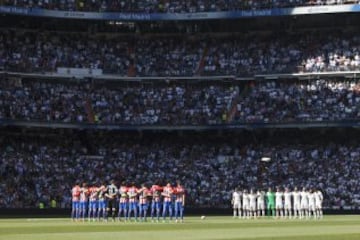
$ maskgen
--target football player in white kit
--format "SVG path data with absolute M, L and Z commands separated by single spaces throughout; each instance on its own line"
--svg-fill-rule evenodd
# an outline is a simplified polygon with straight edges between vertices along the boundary
M 257 209 L 258 213 L 257 216 L 261 216 L 265 217 L 265 192 L 263 191 L 258 190 L 257 193 Z
M 315 193 L 315 206 L 317 214 L 317 216 L 320 220 L 323 216 L 322 203 L 323 199 L 323 195 L 321 191 L 319 190 L 318 189 Z
M 248 193 L 249 205 L 249 209 L 250 217 L 252 217 L 256 218 L 257 213 L 256 212 L 256 204 L 257 194 L 253 191 L 255 190 L 251 189 L 249 195 Z
M 278 187 L 275 194 L 275 202 L 276 216 L 277 218 L 281 216 L 282 218 L 283 216 L 283 199 L 284 193 L 282 192 L 281 191 L 279 187 Z
M 241 194 L 237 187 L 232 194 L 232 201 L 231 201 L 233 208 L 233 216 L 234 218 L 237 217 L 241 218 L 242 214 L 241 198 Z
M 243 218 L 249 218 L 250 214 L 249 209 L 249 198 L 247 190 L 245 189 L 243 192 L 242 196 L 242 200 L 243 206 L 242 204 L 243 212 Z
M 310 190 L 308 196 L 309 206 L 308 215 L 309 219 L 312 215 L 315 219 L 317 218 L 315 208 L 315 196 L 316 194 L 314 190 Z
M 284 216 L 290 218 L 292 217 L 292 207 L 291 200 L 292 194 L 289 190 L 289 188 L 285 188 L 284 197 L 284 208 L 285 212 Z
M 308 217 L 309 201 L 308 197 L 309 195 L 308 190 L 307 192 L 305 187 L 304 187 L 300 194 L 301 196 L 301 201 L 300 205 L 301 209 L 301 213 L 300 217 L 301 219 L 306 217 L 306 218 Z
M 300 192 L 299 192 L 297 187 L 295 187 L 293 192 L 292 193 L 293 199 L 293 203 L 294 217 L 297 218 L 297 217 L 301 218 L 301 197 Z

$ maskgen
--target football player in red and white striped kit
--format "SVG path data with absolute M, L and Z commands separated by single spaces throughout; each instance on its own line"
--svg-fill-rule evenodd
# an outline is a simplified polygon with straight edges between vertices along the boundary
M 147 219 L 148 202 L 148 198 L 150 195 L 150 191 L 146 186 L 145 184 L 142 184 L 141 187 L 138 192 L 139 194 L 139 211 L 140 221 L 146 221 Z
M 72 195 L 72 208 L 71 217 L 73 221 L 77 220 L 80 216 L 79 200 L 80 200 L 80 188 L 79 184 L 76 184 L 72 189 L 71 191 Z
M 93 186 L 89 188 L 89 200 L 88 215 L 88 219 L 90 222 L 91 218 L 94 222 L 97 216 L 98 198 L 99 187 Z
M 151 220 L 154 221 L 155 213 L 156 211 L 156 217 L 158 222 L 160 218 L 161 204 L 161 197 L 162 187 L 156 184 L 154 186 L 153 184 L 150 190 L 152 195 L 151 212 Z
M 172 199 L 174 191 L 170 183 L 166 183 L 168 184 L 164 187 L 163 188 L 162 197 L 163 195 L 163 221 L 167 220 L 166 219 L 166 214 L 168 211 L 170 220 L 172 220 L 172 207 L 173 209 L 172 203 Z
M 80 191 L 80 214 L 79 212 L 80 217 L 84 222 L 85 220 L 86 214 L 88 206 L 87 206 L 88 204 L 89 190 L 86 183 L 83 183 L 81 188 Z
M 130 188 L 129 186 L 127 193 L 128 193 L 129 201 L 128 218 L 128 220 L 131 220 L 131 213 L 134 212 L 135 221 L 137 221 L 138 213 L 138 189 L 135 185 L 135 183 L 133 183 L 132 183 Z
M 183 217 L 185 202 L 185 188 L 181 185 L 180 181 L 177 181 L 177 185 L 174 190 L 175 196 L 176 194 L 175 203 L 175 221 L 178 222 L 178 217 L 179 217 L 181 222 L 183 222 Z
M 128 195 L 128 188 L 126 184 L 126 182 L 122 182 L 121 186 L 119 188 L 119 194 L 120 196 L 119 201 L 119 205 L 118 216 L 119 222 L 121 219 L 121 215 L 123 212 L 124 220 L 127 221 L 128 217 L 127 212 L 128 214 L 128 205 L 129 200 Z

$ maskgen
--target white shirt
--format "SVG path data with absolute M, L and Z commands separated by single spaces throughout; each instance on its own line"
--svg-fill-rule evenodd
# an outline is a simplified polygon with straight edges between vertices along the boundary
M 263 192 L 257 192 L 257 201 L 260 202 L 264 202 L 265 198 L 265 193 Z
M 256 201 L 257 195 L 255 193 L 251 194 L 251 193 L 247 196 L 249 196 L 250 203 L 255 203 Z
M 317 205 L 321 205 L 323 199 L 323 195 L 321 191 L 317 191 L 316 193 L 315 191 L 315 201 Z
M 281 203 L 284 195 L 283 192 L 276 192 L 275 195 L 275 199 L 276 203 Z
M 300 202 L 301 197 L 300 192 L 296 191 L 292 192 L 292 193 L 294 200 L 294 204 L 299 204 Z
M 300 193 L 301 197 L 301 203 L 306 203 L 307 205 L 308 201 L 309 193 L 305 191 L 303 191 Z
M 235 191 L 234 193 L 233 191 L 233 194 L 232 198 L 234 203 L 240 203 L 241 202 L 241 198 L 240 200 L 241 196 L 240 193 Z
M 308 195 L 309 205 L 311 206 L 315 206 L 315 199 L 316 193 L 309 193 Z
M 286 205 L 290 205 L 291 203 L 291 199 L 292 193 L 290 192 L 284 192 L 284 196 L 285 202 Z
M 249 203 L 248 199 L 249 200 L 248 194 L 247 193 L 243 193 L 242 198 L 243 196 L 243 205 L 248 205 Z

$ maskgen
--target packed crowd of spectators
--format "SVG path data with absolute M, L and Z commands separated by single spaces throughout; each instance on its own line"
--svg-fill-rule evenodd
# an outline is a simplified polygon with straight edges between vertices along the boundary
M 95 91 L 90 94 L 96 119 L 96 122 L 102 123 L 139 124 L 155 124 L 184 125 L 189 124 L 193 125 L 204 124 L 220 124 L 226 122 L 227 114 L 233 103 L 234 98 L 238 95 L 239 89 L 237 86 L 223 86 L 221 85 L 197 86 L 179 84 L 172 86 L 128 87 L 115 90 L 110 90 L 106 87 Z
M 187 191 L 187 206 L 202 207 L 230 207 L 231 191 L 237 186 L 243 189 L 266 189 L 270 186 L 320 188 L 324 194 L 324 207 L 360 207 L 360 199 L 355 194 L 359 193 L 360 164 L 359 159 L 360 147 L 357 141 L 342 143 L 321 143 L 323 141 L 292 144 L 293 139 L 277 143 L 278 139 L 265 142 L 252 143 L 251 138 L 245 143 L 236 143 L 242 137 L 235 134 L 219 137 L 199 133 L 193 136 L 180 136 L 176 134 L 164 136 L 153 134 L 141 138 L 124 133 L 113 135 L 105 134 L 82 137 L 75 134 L 58 134 L 40 137 L 0 135 L 0 195 L 0 207 L 36 207 L 39 202 L 49 203 L 51 199 L 56 199 L 60 207 L 70 207 L 71 201 L 70 190 L 75 181 L 86 181 L 91 185 L 116 180 L 118 184 L 124 179 L 130 182 L 134 181 L 138 185 L 145 183 L 149 184 L 160 181 L 164 185 L 168 180 L 172 183 L 181 179 Z M 271 162 L 265 163 L 259 161 L 264 155 L 272 158 Z
M 286 35 L 264 36 L 250 35 L 239 38 L 234 37 L 227 39 L 214 39 L 208 46 L 208 53 L 204 58 L 204 75 L 217 75 L 217 74 L 242 76 L 259 74 L 276 73 L 303 72 L 342 71 L 360 70 L 360 38 L 354 35 L 346 36 L 336 36 L 332 34 L 325 34 L 323 35 L 314 33 L 308 34 L 300 34 Z
M 228 86 L 219 84 L 205 85 L 192 85 L 188 86 L 184 84 L 144 85 L 140 84 L 133 86 L 91 86 L 91 84 L 59 83 L 32 81 L 19 82 L 9 81 L 0 81 L 0 103 L 2 107 L 0 111 L 0 119 L 34 120 L 60 122 L 88 122 L 91 118 L 95 123 L 112 124 L 168 124 L 172 125 L 201 124 L 216 124 L 225 123 L 227 114 L 233 103 L 234 98 L 238 95 L 239 90 L 238 86 Z
M 97 37 L 92 37 L 79 34 L 64 34 L 59 32 L 47 33 L 30 32 L 24 33 L 4 30 L 0 32 L 0 69 L 4 69 L 16 71 L 35 72 L 55 72 L 57 67 L 89 68 L 94 69 L 102 69 L 107 72 L 124 75 L 127 71 L 131 60 L 128 51 L 129 49 L 128 42 L 103 36 Z
M 138 75 L 155 76 L 159 76 L 163 75 L 170 76 L 191 76 L 196 74 L 200 60 L 205 48 L 204 43 L 196 41 L 192 42 L 191 40 L 171 38 L 160 38 L 155 40 L 151 38 L 147 39 L 145 38 L 137 41 L 134 56 L 136 64 L 136 72 Z
M 302 81 L 289 83 L 288 81 L 277 81 L 257 82 L 250 87 L 249 94 L 238 102 L 235 121 L 244 122 L 283 122 L 306 121 L 332 121 L 342 119 L 360 119 L 360 83 L 357 81 L 336 81 L 314 80 L 312 81 Z
M 276 81 L 251 81 L 238 83 L 212 82 L 195 83 L 175 82 L 142 83 L 96 84 L 92 83 L 60 82 L 25 80 L 14 81 L 4 79 L 0 84 L 0 119 L 57 122 L 68 122 L 106 124 L 146 125 L 207 125 L 231 123 L 260 123 L 313 122 L 355 120 L 360 119 L 360 80 L 328 80 L 294 81 L 290 80 Z
M 1 80 L 0 87 L 0 105 L 2 106 L 0 112 L 0 119 L 14 119 L 38 121 L 71 122 L 83 122 L 87 121 L 87 115 L 85 106 L 86 98 L 86 93 L 84 93 L 85 86 L 78 86 L 71 84 L 54 84 L 43 82 L 35 82 L 25 83 L 10 81 L 6 82 Z
M 112 12 L 128 12 L 151 13 L 184 13 L 207 12 L 228 11 L 249 10 L 290 7 L 345 4 L 356 4 L 360 2 L 359 0 L 263 0 L 259 1 L 253 0 L 202 0 L 198 1 L 192 0 L 187 1 L 171 0 L 132 0 L 128 1 L 122 0 L 104 0 L 100 1 L 94 0 L 1 0 L 0 3 L 7 6 L 14 6 L 30 8 L 41 8 L 53 10 L 76 11 Z
M 109 35 L 104 36 L 53 32 L 27 32 L 3 30 L 0 33 L 0 70 L 27 72 L 55 72 L 58 67 L 65 67 L 95 69 L 102 69 L 105 74 L 115 74 L 123 76 L 136 76 L 193 76 L 198 74 L 203 75 L 224 75 L 251 76 L 255 74 L 289 73 L 300 72 L 348 71 L 360 69 L 360 38 L 356 33 L 342 33 L 338 34 L 326 32 L 317 33 L 313 32 L 288 34 L 247 34 L 240 36 L 187 37 L 175 36 L 164 37 L 160 36 L 144 37 L 134 36 L 130 38 L 125 36 Z

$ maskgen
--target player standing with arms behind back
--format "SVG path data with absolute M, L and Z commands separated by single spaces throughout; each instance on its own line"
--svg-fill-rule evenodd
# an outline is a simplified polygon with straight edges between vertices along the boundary
M 292 216 L 292 207 L 291 200 L 292 194 L 289 189 L 290 188 L 285 188 L 284 197 L 284 206 L 285 214 L 284 212 L 285 217 L 289 218 L 290 220 Z
M 309 192 L 305 190 L 307 189 L 304 187 L 300 194 L 301 198 L 300 206 L 301 208 L 301 214 L 300 218 L 307 218 L 309 217 L 308 213 L 309 215 L 308 207 L 309 209 L 309 204 L 308 200 Z
M 293 206 L 294 214 L 294 218 L 298 218 L 297 217 L 301 218 L 302 214 L 301 213 L 301 196 L 300 192 L 299 192 L 297 187 L 295 187 L 293 193 L 292 191 L 293 201 L 294 199 Z
M 312 215 L 314 218 L 315 219 L 317 219 L 317 214 L 316 210 L 315 201 L 316 195 L 315 190 L 310 189 L 308 197 L 309 203 L 309 211 L 308 209 L 309 213 L 308 212 L 309 216 L 309 219 Z
M 255 190 L 251 189 L 249 195 L 248 193 L 249 203 L 249 209 L 251 219 L 252 217 L 256 218 L 257 214 L 256 209 L 256 204 L 257 194 L 253 191 Z
M 242 204 L 243 212 L 243 219 L 251 217 L 250 216 L 250 208 L 249 195 L 247 190 L 245 188 L 242 195 L 242 200 L 243 206 Z
M 233 209 L 233 218 L 237 218 L 235 217 L 241 218 L 242 214 L 241 209 L 241 194 L 238 189 L 239 188 L 235 188 L 233 193 L 232 194 L 232 199 L 231 201 Z
M 260 190 L 258 190 L 257 193 L 257 206 L 258 216 L 263 216 L 264 218 L 265 214 L 265 192 Z
M 276 213 L 276 217 L 278 218 L 283 217 L 283 197 L 284 195 L 280 188 L 281 187 L 277 187 L 277 189 L 275 195 L 276 199 L 275 201 Z
M 315 202 L 317 214 L 318 218 L 321 219 L 323 218 L 323 213 L 322 206 L 323 196 L 322 192 L 318 189 L 317 191 L 316 189 L 315 196 Z

